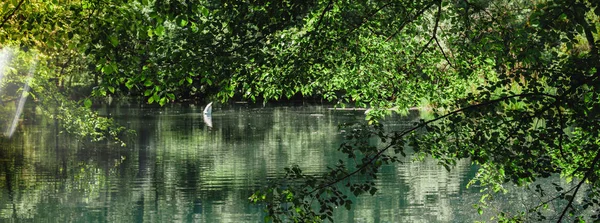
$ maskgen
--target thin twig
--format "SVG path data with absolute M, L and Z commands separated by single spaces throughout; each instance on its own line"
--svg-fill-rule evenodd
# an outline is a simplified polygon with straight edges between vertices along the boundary
M 568 193 L 574 190 L 578 186 L 574 186 L 567 190 L 554 197 L 550 199 L 540 203 L 540 204 L 532 208 L 534 210 L 539 208 L 545 205 L 545 204 L 549 204 L 549 203 L 562 197 Z M 541 199 L 540 200 L 541 202 Z
M 363 20 L 357 25 L 350 30 L 346 35 L 347 35 L 353 32 L 369 21 L 371 20 L 368 20 L 379 12 L 393 3 L 395 2 L 391 1 L 390 1 L 371 13 L 371 14 L 363 18 Z
M 559 123 L 560 127 L 559 132 L 559 151 L 561 155 L 561 157 L 564 161 L 568 161 L 566 159 L 566 156 L 564 152 L 563 147 L 564 129 L 565 129 L 564 124 L 563 114 L 560 107 L 557 102 L 556 107 L 557 111 L 559 115 Z
M 454 65 L 451 63 L 448 57 L 445 53 L 440 43 L 439 42 L 437 37 L 434 37 L 437 45 L 442 53 L 446 61 L 449 65 L 451 67 L 454 69 L 455 69 Z
M 391 35 L 386 38 L 385 42 L 389 41 L 390 40 L 403 30 L 406 25 L 419 17 L 427 10 L 434 5 L 435 2 L 431 2 L 430 4 L 425 7 L 424 7 L 419 11 L 411 18 L 403 22 L 398 30 Z
M 563 210 L 557 222 L 560 223 L 565 215 L 568 209 L 571 207 L 576 195 L 577 195 L 578 191 L 586 180 L 594 172 L 596 164 L 600 158 L 600 151 L 598 151 L 591 165 L 588 170 L 584 176 L 578 184 L 566 207 Z
M 315 31 L 318 31 L 319 28 L 326 13 L 333 8 L 332 5 L 333 7 L 334 0 L 330 0 L 328 4 L 324 9 L 321 14 L 319 18 L 319 20 L 316 27 L 315 26 Z
M 436 17 L 435 26 L 434 26 L 432 35 L 428 42 L 422 47 L 420 52 L 418 53 L 410 64 L 411 66 L 415 64 L 418 58 L 420 58 L 420 57 L 429 46 L 436 37 L 437 32 L 439 24 L 439 19 L 440 21 L 442 7 L 440 2 L 438 5 L 438 11 Z

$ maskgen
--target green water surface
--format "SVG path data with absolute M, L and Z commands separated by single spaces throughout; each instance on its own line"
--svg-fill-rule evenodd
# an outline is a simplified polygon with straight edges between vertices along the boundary
M 123 104 L 116 106 L 99 108 L 100 113 L 114 118 L 123 125 L 136 131 L 137 135 L 129 139 L 125 148 L 109 142 L 94 143 L 84 140 L 78 141 L 61 132 L 52 120 L 44 120 L 39 116 L 26 118 L 13 138 L 0 138 L 0 221 L 29 222 L 262 222 L 264 215 L 262 207 L 250 204 L 247 198 L 259 187 L 266 185 L 269 180 L 282 175 L 283 168 L 296 164 L 310 173 L 320 173 L 340 159 L 347 159 L 337 149 L 343 139 L 343 132 L 337 126 L 343 123 L 364 121 L 364 111 L 333 110 L 325 106 L 273 106 L 269 107 L 241 105 L 214 107 L 212 117 L 213 128 L 204 125 L 201 106 L 185 105 L 174 105 L 158 108 L 135 104 Z M 478 189 L 466 189 L 466 184 L 477 172 L 468 160 L 461 160 L 450 173 L 431 159 L 414 163 L 408 156 L 403 164 L 384 166 L 377 181 L 379 190 L 375 196 L 364 195 L 355 200 L 353 210 L 347 211 L 342 206 L 335 214 L 336 222 L 471 222 L 481 218 L 472 206 L 479 198 Z M 410 126 L 418 120 L 419 114 L 413 113 L 409 117 L 391 116 L 383 120 L 388 128 L 401 129 Z

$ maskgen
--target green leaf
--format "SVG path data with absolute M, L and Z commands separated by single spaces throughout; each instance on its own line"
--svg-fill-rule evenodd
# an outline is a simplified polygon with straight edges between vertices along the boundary
M 165 30 L 164 26 L 160 25 L 156 27 L 154 31 L 154 32 L 157 36 L 162 37 L 164 34 L 165 36 Z
M 144 86 L 149 87 L 153 85 L 153 82 L 151 80 L 147 79 L 144 83 Z
M 114 47 L 116 47 L 119 43 L 119 41 L 116 35 L 110 35 L 108 38 L 110 42 L 113 46 Z
M 206 7 L 199 5 L 201 6 L 198 6 L 199 9 L 201 13 L 204 17 L 208 17 L 209 15 L 209 11 Z
M 112 62 L 108 65 L 106 66 L 109 66 L 112 70 L 111 74 L 112 72 L 116 72 L 118 71 L 118 67 L 116 63 L 117 62 Z
M 186 79 L 188 83 L 188 84 L 192 84 L 193 83 L 193 79 L 189 77 L 186 77 Z
M 566 20 L 567 19 L 567 15 L 564 13 L 563 13 L 559 16 L 559 20 Z
M 100 88 L 99 91 L 98 91 L 101 96 L 106 96 L 106 90 L 102 88 Z
M 451 170 L 451 168 L 448 164 L 442 163 L 442 165 L 449 173 Z
M 177 15 L 176 22 L 179 26 L 184 27 L 188 24 L 188 21 L 186 17 L 182 15 L 178 16 Z
M 86 108 L 90 108 L 92 104 L 92 102 L 89 98 L 84 100 L 84 105 Z
M 159 102 L 160 106 L 164 106 L 166 103 L 167 98 L 165 97 L 161 97 L 163 98 L 160 98 Z
M 113 66 L 109 65 L 106 65 L 102 67 L 102 72 L 107 75 L 109 75 L 113 73 L 114 71 Z
M 353 202 L 350 200 L 346 200 L 345 203 L 345 205 L 344 205 L 347 210 L 350 210 Z
M 199 27 L 198 27 L 197 23 L 193 22 L 191 22 L 191 29 L 193 33 L 197 33 L 199 31 Z
M 125 83 L 125 84 L 128 89 L 131 89 L 134 85 L 133 81 L 129 80 Z
M 108 86 L 108 90 L 112 93 L 114 94 L 115 90 L 116 89 L 112 86 Z
M 175 95 L 172 93 L 167 93 L 167 97 L 172 100 L 175 100 Z
M 144 96 L 150 96 L 152 94 L 152 90 L 151 89 L 147 89 L 146 91 L 145 89 Z
M 373 187 L 369 190 L 369 192 L 372 196 L 379 190 L 377 188 Z

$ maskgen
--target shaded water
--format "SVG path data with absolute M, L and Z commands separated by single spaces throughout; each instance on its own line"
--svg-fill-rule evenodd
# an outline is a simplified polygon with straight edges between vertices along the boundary
M 137 136 L 129 141 L 127 147 L 119 147 L 113 144 L 76 141 L 62 134 L 58 135 L 54 123 L 48 120 L 37 120 L 21 128 L 12 139 L 0 139 L 0 220 L 22 220 L 43 222 L 261 222 L 264 216 L 261 206 L 250 205 L 247 198 L 258 188 L 266 184 L 268 179 L 280 176 L 284 167 L 297 164 L 309 172 L 318 173 L 344 156 L 336 150 L 343 138 L 337 124 L 364 120 L 364 111 L 337 111 L 321 107 L 278 107 L 256 108 L 241 106 L 213 109 L 211 129 L 203 123 L 202 107 L 175 105 L 159 108 L 151 108 L 138 105 L 123 105 L 100 108 L 100 112 L 112 117 L 125 126 L 137 131 Z M 408 157 L 404 164 L 383 167 L 377 183 L 380 189 L 375 196 L 364 195 L 355 200 L 353 209 L 349 212 L 342 208 L 334 214 L 337 222 L 469 222 L 480 218 L 472 206 L 479 198 L 478 190 L 465 189 L 466 182 L 476 173 L 468 161 L 460 161 L 455 169 L 449 172 L 432 160 L 411 163 Z M 408 117 L 389 117 L 385 119 L 386 125 L 397 129 L 411 126 L 419 114 L 413 114 Z

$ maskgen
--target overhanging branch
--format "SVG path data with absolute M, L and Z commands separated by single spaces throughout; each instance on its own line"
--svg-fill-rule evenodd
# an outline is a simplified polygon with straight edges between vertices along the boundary
M 434 119 L 428 121 L 422 122 L 415 126 L 409 129 L 404 131 L 395 137 L 401 138 L 414 131 L 421 128 L 426 126 L 431 123 L 444 119 L 450 116 L 470 110 L 475 109 L 508 100 L 514 98 L 546 97 L 555 99 L 559 96 L 542 93 L 527 93 L 523 94 L 512 95 L 488 101 L 479 104 L 468 106 L 464 108 L 458 109 Z M 370 159 L 354 171 L 349 173 L 342 177 L 318 187 L 309 192 L 309 194 L 313 193 L 321 189 L 329 187 L 341 182 L 358 173 L 365 168 L 370 165 L 386 151 L 395 144 L 391 143 L 382 149 L 378 152 Z

